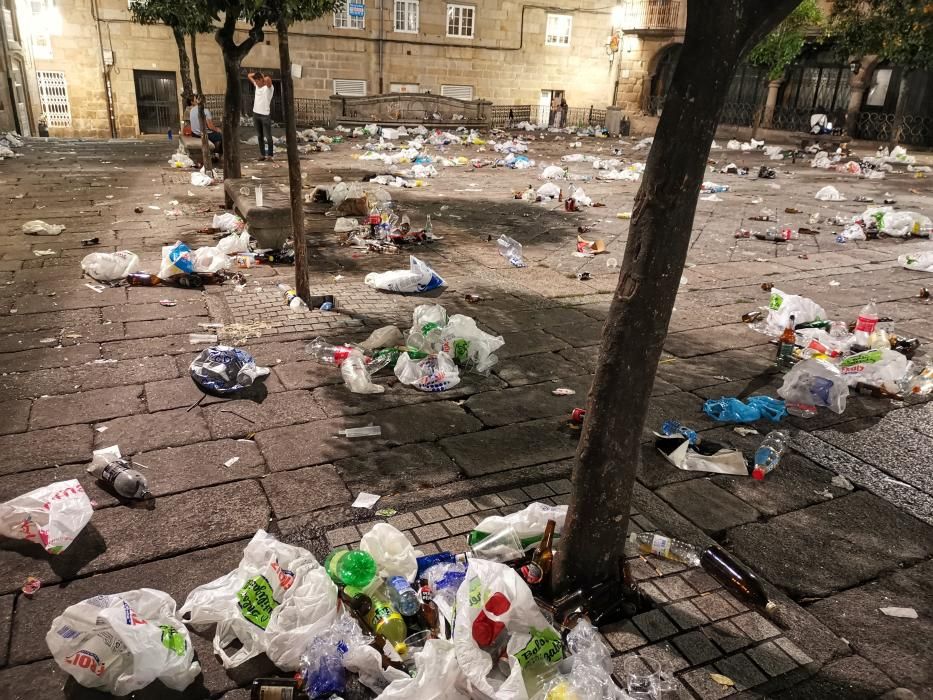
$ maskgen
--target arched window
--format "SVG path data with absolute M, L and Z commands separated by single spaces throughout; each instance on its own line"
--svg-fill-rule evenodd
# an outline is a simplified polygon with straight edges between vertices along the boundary
M 801 58 L 787 70 L 785 80 L 778 98 L 778 105 L 773 119 L 775 127 L 792 130 L 803 130 L 808 126 L 810 115 L 818 112 L 827 114 L 833 123 L 843 123 L 848 105 L 850 69 L 832 49 L 813 47 L 803 53 Z
M 738 67 L 731 83 L 724 107 L 721 119 L 721 123 L 743 126 L 753 126 L 756 112 L 763 106 L 767 91 L 767 71 L 762 68 L 743 63 Z
M 656 59 L 655 69 L 650 78 L 650 85 L 647 108 L 648 114 L 659 115 L 678 61 L 682 50 L 682 45 L 678 43 L 663 48 Z

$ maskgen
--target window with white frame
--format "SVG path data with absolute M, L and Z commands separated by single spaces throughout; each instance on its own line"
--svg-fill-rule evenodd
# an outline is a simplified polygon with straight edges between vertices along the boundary
M 395 22 L 394 27 L 396 32 L 415 33 L 419 32 L 419 0 L 395 0 Z
M 474 32 L 475 7 L 470 5 L 447 4 L 447 37 L 473 38 Z
M 334 10 L 334 27 L 337 28 L 362 30 L 365 29 L 365 0 L 343 0 Z
M 72 122 L 65 73 L 56 71 L 37 71 L 38 84 L 41 107 L 49 127 L 70 127 Z
M 441 96 L 450 97 L 466 101 L 471 101 L 473 98 L 473 87 L 464 85 L 441 85 Z
M 570 45 L 570 41 L 572 26 L 572 15 L 566 15 L 548 14 L 547 19 L 545 44 L 551 46 L 559 46 L 566 47 Z

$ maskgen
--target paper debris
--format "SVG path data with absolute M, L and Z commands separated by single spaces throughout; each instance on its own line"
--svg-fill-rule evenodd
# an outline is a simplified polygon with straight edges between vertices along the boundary
M 57 251 L 51 250 L 34 250 L 33 252 L 35 256 L 39 257 L 40 256 L 48 256 L 55 255 Z
M 561 387 L 562 388 L 557 388 L 552 391 L 552 394 L 556 396 L 568 396 L 575 395 L 575 390 L 567 388 Z
M 735 683 L 732 679 L 726 676 L 720 674 L 714 673 L 710 673 L 709 675 L 712 680 L 718 684 L 729 687 L 733 687 Z
M 96 432 L 102 433 L 105 432 L 109 429 L 109 426 L 100 426 L 96 428 L 95 427 Z
M 853 484 L 845 477 L 840 475 L 836 475 L 831 480 L 831 484 L 836 487 L 851 491 L 855 488 Z
M 742 436 L 755 435 L 760 434 L 756 429 L 743 426 L 734 426 L 733 431 Z
M 399 512 L 393 508 L 384 508 L 376 511 L 375 514 L 381 517 L 391 517 L 397 514 Z
M 231 467 L 241 459 L 238 457 L 232 457 L 224 462 L 224 466 L 227 467 Z
M 97 293 L 101 293 L 107 288 L 103 285 L 87 283 L 86 282 L 85 286 L 93 291 Z
M 41 580 L 32 576 L 28 576 L 25 583 L 21 589 L 24 595 L 30 598 L 41 588 L 42 584 Z
M 368 509 L 373 507 L 381 497 L 380 495 L 373 494 L 365 492 L 360 492 L 355 500 L 351 505 L 351 507 Z
M 884 607 L 879 609 L 885 616 L 913 619 L 917 619 L 918 615 L 915 609 L 906 607 Z

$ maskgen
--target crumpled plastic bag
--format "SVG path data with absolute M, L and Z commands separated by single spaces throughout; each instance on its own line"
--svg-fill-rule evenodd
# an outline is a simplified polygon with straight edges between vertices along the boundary
M 933 221 L 928 217 L 919 213 L 910 211 L 890 211 L 883 213 L 878 222 L 878 228 L 880 232 L 892 237 L 922 236 L 929 236 L 933 227 Z
M 218 345 L 203 349 L 192 362 L 189 369 L 193 381 L 204 391 L 208 393 L 222 395 L 234 393 L 252 385 L 256 379 L 270 374 L 270 368 L 257 365 L 250 354 L 239 348 Z
M 553 506 L 538 502 L 533 502 L 521 510 L 505 516 L 488 516 L 478 523 L 468 536 L 468 544 L 472 546 L 490 536 L 501 532 L 510 527 L 514 528 L 525 550 L 537 545 L 542 539 L 548 519 L 556 522 L 555 531 L 555 538 L 559 537 L 563 529 L 568 509 L 566 505 Z
M 65 228 L 65 225 L 49 224 L 41 220 L 33 220 L 27 222 L 22 225 L 22 232 L 27 235 L 54 236 L 60 235 Z
M 523 257 L 523 248 L 520 243 L 505 234 L 501 234 L 496 243 L 499 254 L 506 258 L 514 267 L 526 267 Z
M 178 241 L 170 246 L 163 246 L 162 251 L 162 264 L 158 276 L 162 279 L 166 279 L 175 275 L 182 274 L 193 274 L 195 271 L 193 254 L 190 248 L 184 242 Z
M 445 281 L 429 266 L 414 256 L 410 256 L 410 267 L 409 271 L 401 270 L 395 270 L 379 273 L 368 273 L 364 279 L 366 285 L 375 289 L 401 293 L 417 293 L 429 291 L 445 285 Z
M 194 251 L 192 255 L 194 270 L 197 273 L 216 273 L 231 268 L 234 261 L 218 247 L 201 247 Z
M 81 685 L 121 696 L 137 691 L 158 680 L 172 690 L 181 691 L 188 687 L 201 672 L 200 664 L 195 660 L 189 633 L 176 614 L 176 602 L 165 592 L 144 588 L 113 595 L 99 595 L 70 606 L 54 619 L 46 637 L 46 642 L 57 664 Z
M 433 393 L 449 390 L 460 383 L 460 375 L 458 367 L 447 353 L 441 352 L 419 360 L 412 359 L 408 352 L 400 353 L 394 369 L 396 377 L 404 384 L 413 386 L 422 391 Z
M 551 182 L 548 182 L 539 187 L 535 194 L 543 199 L 556 199 L 560 196 L 561 188 L 557 185 Z
M 822 201 L 844 201 L 845 198 L 834 186 L 828 185 L 819 190 L 815 195 L 815 199 Z
M 221 214 L 215 214 L 212 221 L 212 228 L 224 231 L 230 233 L 239 232 L 246 226 L 246 222 L 239 216 L 231 212 L 226 212 Z
M 513 569 L 495 562 L 475 558 L 470 561 L 465 580 L 457 592 L 457 610 L 453 640 L 456 656 L 473 696 L 501 700 L 524 700 L 537 694 L 540 677 L 550 675 L 563 657 L 563 649 L 560 635 L 546 620 L 535 602 L 529 587 Z M 490 650 L 498 647 L 505 640 L 505 660 L 495 665 Z
M 130 251 L 124 250 L 113 253 L 91 253 L 82 259 L 81 266 L 84 272 L 94 279 L 103 282 L 112 282 L 122 279 L 138 270 L 139 262 L 139 257 Z
M 442 350 L 453 358 L 456 363 L 462 367 L 473 370 L 479 373 L 486 374 L 499 361 L 494 352 L 505 344 L 504 338 L 500 336 L 494 336 L 479 329 L 474 319 L 464 315 L 457 314 L 451 317 L 441 331 Z
M 765 320 L 750 324 L 751 329 L 774 336 L 780 335 L 786 327 L 791 316 L 795 316 L 795 323 L 798 325 L 826 319 L 826 312 L 820 305 L 808 298 L 783 292 L 775 287 L 771 291 L 768 309 L 768 314 Z
M 215 248 L 223 254 L 228 255 L 249 251 L 249 243 L 250 237 L 248 231 L 242 230 L 238 232 L 233 232 L 218 241 Z
M 428 639 L 422 650 L 414 654 L 414 662 L 417 671 L 414 676 L 402 678 L 392 681 L 377 698 L 377 700 L 460 700 L 471 700 L 466 680 L 457 660 L 454 642 L 442 639 Z
M 843 358 L 839 363 L 839 367 L 849 386 L 854 386 L 861 383 L 882 388 L 891 393 L 898 393 L 899 383 L 907 375 L 911 364 L 904 355 L 896 351 L 888 349 L 872 349 Z
M 562 167 L 554 165 L 545 167 L 540 177 L 542 179 L 564 179 L 566 176 L 566 172 Z
M 192 591 L 179 611 L 183 619 L 193 625 L 216 624 L 214 650 L 225 668 L 233 668 L 264 652 L 276 666 L 285 671 L 297 670 L 305 642 L 330 626 L 337 617 L 337 589 L 324 569 L 310 552 L 302 548 L 285 544 L 263 530 L 259 530 L 247 546 L 237 569 Z M 231 655 L 227 650 L 235 639 L 243 645 Z
M 776 391 L 786 402 L 814 406 L 825 407 L 838 414 L 844 413 L 849 390 L 846 380 L 838 367 L 824 360 L 808 359 L 798 363 L 785 375 L 783 385 Z
M 414 581 L 418 570 L 417 557 L 421 555 L 401 532 L 388 523 L 376 523 L 368 532 L 363 535 L 359 546 L 360 550 L 369 553 L 377 563 L 379 576 L 385 579 L 395 576 L 402 576 L 410 583 Z
M 719 399 L 706 401 L 703 406 L 703 411 L 714 420 L 722 422 L 737 423 L 751 423 L 764 418 L 777 423 L 786 413 L 785 405 L 783 401 L 766 396 L 755 395 L 747 398 L 744 403 L 740 399 L 733 397 L 723 397 Z
M 898 262 L 902 267 L 913 270 L 927 272 L 933 272 L 933 251 L 928 251 L 920 253 L 902 255 L 897 258 Z
M 214 179 L 202 172 L 192 172 L 190 178 L 191 185 L 201 187 L 213 185 Z
M 174 168 L 187 168 L 195 166 L 195 162 L 185 153 L 180 151 L 175 153 L 174 153 L 167 163 Z
M 90 501 L 80 483 L 75 479 L 48 484 L 0 504 L 0 534 L 7 537 L 40 543 L 49 554 L 59 554 L 69 546 L 91 519 L 93 511 Z

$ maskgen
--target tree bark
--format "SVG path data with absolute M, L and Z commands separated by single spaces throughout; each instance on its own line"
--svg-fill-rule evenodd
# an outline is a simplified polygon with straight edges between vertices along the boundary
M 189 59 L 184 40 L 184 35 L 180 29 L 176 27 L 172 27 L 173 35 L 177 46 L 179 58 L 179 65 L 182 84 L 182 98 L 183 104 L 186 110 L 191 98 L 194 94 L 192 83 Z
M 904 118 L 906 109 L 906 98 L 908 90 L 908 79 L 911 73 L 905 70 L 901 75 L 894 117 L 889 138 L 889 147 L 892 149 L 897 146 L 901 138 Z
M 213 171 L 208 134 L 207 121 L 205 117 L 205 110 L 204 103 L 205 99 L 202 87 L 197 51 L 196 34 L 192 33 L 190 37 L 191 47 L 191 56 L 193 67 L 197 92 L 199 121 L 201 126 L 201 141 L 202 161 L 205 173 L 208 177 L 213 177 Z
M 265 18 L 260 18 L 254 24 L 247 38 L 241 44 L 237 45 L 234 38 L 237 16 L 235 12 L 228 12 L 225 16 L 223 24 L 216 31 L 215 38 L 222 51 L 226 82 L 223 125 L 224 155 L 223 160 L 225 178 L 242 178 L 238 136 L 241 108 L 240 68 L 243 59 L 257 42 L 263 39 L 262 27 L 265 22 Z M 233 203 L 225 192 L 226 203 L 229 209 Z
M 278 38 L 284 109 L 292 226 L 295 255 L 295 289 L 298 296 L 309 304 L 310 298 L 307 252 L 303 226 L 304 214 L 301 173 L 298 149 L 293 80 L 291 73 L 291 66 L 287 23 L 281 17 L 276 24 Z
M 714 2 L 689 2 L 684 46 L 665 101 L 634 208 L 619 281 L 603 330 L 598 367 L 588 398 L 586 418 L 577 451 L 570 506 L 555 566 L 554 588 L 559 592 L 590 586 L 604 579 L 617 577 L 623 554 L 632 490 L 641 455 L 641 440 L 652 386 L 687 253 L 700 185 L 704 175 L 710 146 L 738 60 L 797 5 L 800 0 L 718 0 Z

